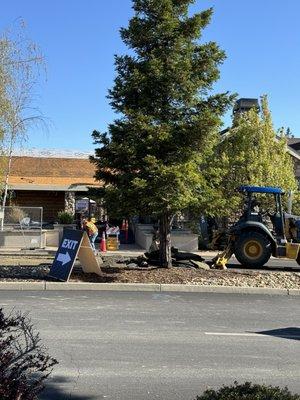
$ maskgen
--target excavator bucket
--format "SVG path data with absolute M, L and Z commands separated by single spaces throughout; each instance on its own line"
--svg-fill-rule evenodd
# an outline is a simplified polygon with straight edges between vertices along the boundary
M 221 269 L 223 270 L 227 269 L 227 266 L 226 265 L 231 257 L 233 253 L 232 245 L 233 244 L 229 243 L 225 250 L 217 255 L 217 256 L 212 259 L 213 263 L 212 267 L 217 269 Z

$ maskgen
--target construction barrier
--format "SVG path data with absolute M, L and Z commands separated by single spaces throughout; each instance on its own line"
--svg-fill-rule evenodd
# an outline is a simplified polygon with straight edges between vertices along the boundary
M 109 236 L 107 239 L 107 250 L 110 251 L 114 251 L 119 249 L 119 241 L 117 236 Z

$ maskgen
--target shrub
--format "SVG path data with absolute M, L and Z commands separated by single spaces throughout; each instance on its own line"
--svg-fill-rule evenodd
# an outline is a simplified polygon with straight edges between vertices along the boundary
M 23 218 L 27 217 L 27 214 L 20 208 L 16 206 L 6 209 L 6 214 L 5 219 L 6 217 L 7 222 L 14 223 L 20 223 L 20 222 Z
M 64 224 L 72 224 L 74 220 L 74 218 L 72 214 L 65 211 L 59 211 L 58 214 L 58 219 L 59 223 Z
M 202 396 L 197 396 L 196 400 L 300 400 L 300 396 L 291 394 L 287 388 L 283 388 L 254 384 L 247 382 L 241 385 L 240 386 L 236 381 L 233 386 L 224 386 L 217 391 L 211 390 L 206 390 Z
M 39 334 L 34 332 L 33 327 L 28 317 L 19 313 L 12 314 L 5 316 L 1 307 L 0 310 L 0 400 L 34 400 L 38 398 L 37 395 L 44 389 L 44 382 L 50 374 L 54 365 L 58 363 L 56 360 L 47 355 L 44 348 L 41 344 Z

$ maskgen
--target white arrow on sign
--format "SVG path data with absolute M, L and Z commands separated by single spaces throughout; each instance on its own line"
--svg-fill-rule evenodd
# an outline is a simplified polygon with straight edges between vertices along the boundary
M 66 253 L 60 253 L 58 254 L 57 261 L 61 262 L 62 264 L 63 265 L 64 265 L 70 261 L 71 259 L 71 258 L 68 252 Z

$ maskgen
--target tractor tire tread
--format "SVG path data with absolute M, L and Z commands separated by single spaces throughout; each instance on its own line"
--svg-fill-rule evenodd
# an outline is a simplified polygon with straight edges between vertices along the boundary
M 266 264 L 270 258 L 272 253 L 270 240 L 263 234 L 255 231 L 256 232 L 246 232 L 242 233 L 240 237 L 237 240 L 234 245 L 234 252 L 237 260 L 244 266 L 252 268 L 259 268 Z M 261 255 L 258 260 L 253 260 L 247 257 L 247 255 L 243 253 L 243 248 L 246 242 L 251 239 L 256 239 L 262 246 L 263 251 Z

